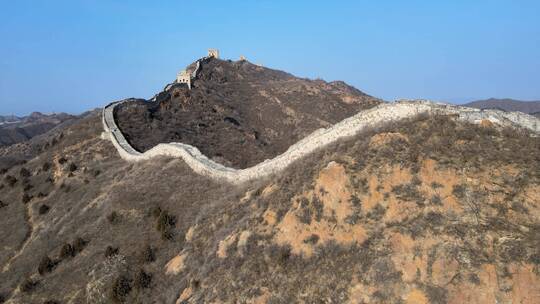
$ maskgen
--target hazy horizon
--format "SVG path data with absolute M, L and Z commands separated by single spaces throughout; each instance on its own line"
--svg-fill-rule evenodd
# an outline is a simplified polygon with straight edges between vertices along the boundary
M 455 103 L 492 98 L 508 98 L 531 101 L 540 99 L 540 3 L 536 1 L 513 3 L 506 1 L 457 1 L 450 3 L 423 1 L 400 3 L 393 1 L 345 1 L 333 4 L 317 1 L 243 3 L 239 1 L 209 2 L 203 7 L 199 1 L 163 2 L 157 5 L 137 0 L 128 4 L 100 1 L 10 2 L 4 1 L 0 15 L 0 115 L 26 115 L 35 111 L 46 113 L 61 112 L 76 114 L 104 105 L 112 101 L 132 97 L 149 98 L 174 79 L 178 71 L 206 53 L 206 48 L 218 48 L 223 58 L 235 60 L 242 54 L 252 62 L 291 73 L 300 77 L 321 78 L 328 81 L 341 80 L 371 95 L 388 100 L 403 98 L 422 98 Z

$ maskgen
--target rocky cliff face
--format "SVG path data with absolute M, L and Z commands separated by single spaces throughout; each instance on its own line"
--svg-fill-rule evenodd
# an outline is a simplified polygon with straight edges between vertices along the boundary
M 297 78 L 287 73 L 258 66 L 245 61 L 234 62 L 212 59 L 203 64 L 191 91 L 184 85 L 175 85 L 157 95 L 156 101 L 152 102 L 141 101 L 122 105 L 116 113 L 117 123 L 131 145 L 140 151 L 146 151 L 159 143 L 180 142 L 195 146 L 204 154 L 225 165 L 240 168 L 248 167 L 282 153 L 290 146 L 319 128 L 332 125 L 360 111 L 378 105 L 381 101 L 341 82 L 329 82 Z
M 44 138 L 29 140 L 35 147 L 25 162 L 3 166 L 0 175 L 0 298 L 9 303 L 43 303 L 48 300 L 63 303 L 293 303 L 297 302 L 358 303 L 538 303 L 540 290 L 540 175 L 540 139 L 524 131 L 500 128 L 491 124 L 475 125 L 457 121 L 451 116 L 420 117 L 370 130 L 300 160 L 281 173 L 255 183 L 234 187 L 196 175 L 179 159 L 159 158 L 133 164 L 120 159 L 110 141 L 100 139 L 101 128 L 100 113 L 92 113 Z M 6 157 L 17 151 L 5 148 L 0 150 Z

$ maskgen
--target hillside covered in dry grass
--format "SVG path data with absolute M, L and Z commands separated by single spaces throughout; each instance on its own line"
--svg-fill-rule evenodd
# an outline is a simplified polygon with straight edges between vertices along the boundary
M 24 162 L 15 146 L 0 153 L 0 303 L 389 303 L 539 303 L 540 296 L 540 139 L 520 130 L 500 129 L 490 124 L 474 125 L 454 121 L 451 117 L 423 117 L 365 132 L 299 161 L 282 173 L 268 179 L 237 187 L 206 179 L 193 173 L 181 160 L 164 158 L 136 163 L 122 161 L 109 141 L 100 139 L 101 125 L 99 112 L 86 115 L 73 124 L 30 142 L 24 149 Z

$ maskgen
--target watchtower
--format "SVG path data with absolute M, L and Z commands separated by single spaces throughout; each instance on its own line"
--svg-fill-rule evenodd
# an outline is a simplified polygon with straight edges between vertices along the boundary
M 212 57 L 218 59 L 219 59 L 219 50 L 217 49 L 208 49 L 208 57 Z
M 186 70 L 181 70 L 177 75 L 177 83 L 186 83 L 191 90 L 191 80 L 190 73 Z

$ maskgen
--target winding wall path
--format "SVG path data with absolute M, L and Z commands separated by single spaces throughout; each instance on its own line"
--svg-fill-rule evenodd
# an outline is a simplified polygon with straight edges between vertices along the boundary
M 216 179 L 236 184 L 265 177 L 281 171 L 295 161 L 315 151 L 315 150 L 356 134 L 367 128 L 380 126 L 386 123 L 414 117 L 420 114 L 431 114 L 454 115 L 460 120 L 477 123 L 483 120 L 488 120 L 496 124 L 528 129 L 538 134 L 540 133 L 540 120 L 527 114 L 516 112 L 506 112 L 495 110 L 482 110 L 436 103 L 422 100 L 414 101 L 404 101 L 382 104 L 370 109 L 361 112 L 326 129 L 319 129 L 290 147 L 285 153 L 246 169 L 238 169 L 227 167 L 215 162 L 204 155 L 195 147 L 181 143 L 162 143 L 143 153 L 137 151 L 129 144 L 116 124 L 114 117 L 114 108 L 120 104 L 131 100 L 127 99 L 107 105 L 103 110 L 103 119 L 104 135 L 110 139 L 123 159 L 130 161 L 137 161 L 146 160 L 159 156 L 180 157 L 197 173 Z

